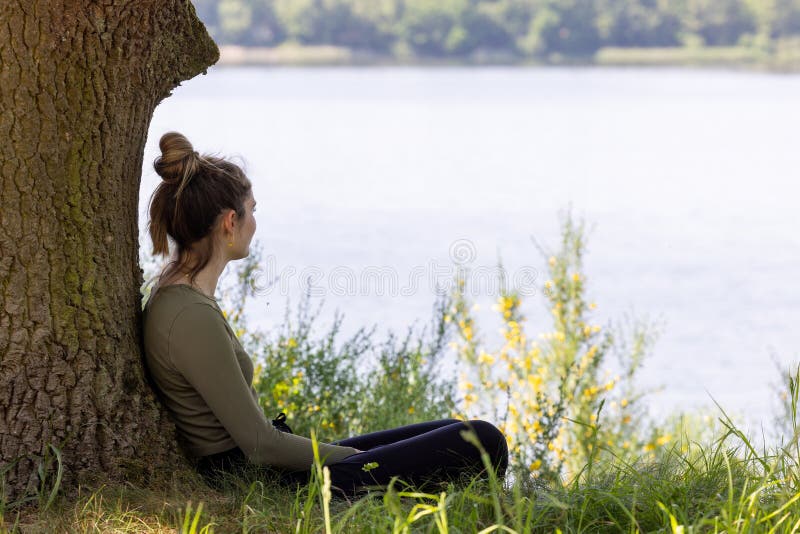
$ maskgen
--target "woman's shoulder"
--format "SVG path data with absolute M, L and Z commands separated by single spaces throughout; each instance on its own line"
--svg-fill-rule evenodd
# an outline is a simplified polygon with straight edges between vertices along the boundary
M 196 304 L 202 304 L 221 313 L 217 300 L 205 294 L 199 290 L 186 284 L 171 284 L 152 289 L 145 306 L 146 323 L 155 321 L 161 324 L 168 322 L 170 318 L 175 318 L 184 310 Z
M 193 336 L 190 332 L 213 331 L 223 328 L 228 332 L 230 328 L 223 313 L 215 300 L 195 289 L 181 284 L 160 287 L 151 295 L 146 304 L 143 319 L 143 332 L 145 348 L 157 357 L 167 358 L 168 346 L 175 341 L 175 335 L 179 336 L 183 342 L 192 342 Z
M 172 284 L 163 285 L 153 288 L 152 298 L 163 297 L 169 295 L 168 299 L 184 301 L 193 301 L 206 302 L 217 306 L 217 299 L 207 295 L 195 287 L 188 284 L 180 283 L 174 283 Z

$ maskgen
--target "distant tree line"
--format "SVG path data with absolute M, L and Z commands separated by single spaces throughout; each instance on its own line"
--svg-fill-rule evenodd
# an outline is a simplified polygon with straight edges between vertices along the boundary
M 217 43 L 250 46 L 276 46 L 286 42 L 308 45 L 333 45 L 393 55 L 401 54 L 431 57 L 462 57 L 481 52 L 497 52 L 522 57 L 546 57 L 556 54 L 567 56 L 590 56 L 603 47 L 653 47 L 746 45 L 768 49 L 775 41 L 800 35 L 800 0 L 193 0 L 198 13 Z

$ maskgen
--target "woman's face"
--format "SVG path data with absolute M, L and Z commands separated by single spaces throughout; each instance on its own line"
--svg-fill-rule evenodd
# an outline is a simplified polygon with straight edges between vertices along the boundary
M 239 259 L 249 256 L 249 247 L 257 226 L 254 214 L 256 203 L 252 191 L 244 203 L 245 215 L 236 226 L 234 241 L 232 248 L 232 259 Z

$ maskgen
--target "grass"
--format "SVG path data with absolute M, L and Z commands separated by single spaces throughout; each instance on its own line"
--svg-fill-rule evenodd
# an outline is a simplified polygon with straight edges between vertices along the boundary
M 751 66 L 765 62 L 766 58 L 752 47 L 732 46 L 730 47 L 691 47 L 615 48 L 610 47 L 600 49 L 595 56 L 595 62 L 599 65 L 641 66 L 683 65 L 722 66 Z
M 786 38 L 775 41 L 771 49 L 764 50 L 748 45 L 728 46 L 620 47 L 603 47 L 592 56 L 581 56 L 573 57 L 554 54 L 547 58 L 520 57 L 510 53 L 478 54 L 472 57 L 409 57 L 350 49 L 346 47 L 327 45 L 303 45 L 287 43 L 276 47 L 246 47 L 227 45 L 221 47 L 220 65 L 303 66 L 330 65 L 416 65 L 436 66 L 451 65 L 550 65 L 647 66 L 687 66 L 755 69 L 783 72 L 797 72 L 800 68 L 800 46 L 797 38 Z
M 325 468 L 317 464 L 310 485 L 291 491 L 270 481 L 234 481 L 224 492 L 211 491 L 195 474 L 185 473 L 158 487 L 104 486 L 93 489 L 81 488 L 75 498 L 59 497 L 46 508 L 37 503 L 21 509 L 2 509 L 2 532 L 394 532 L 676 532 L 794 532 L 800 530 L 800 498 L 796 441 L 790 440 L 791 446 L 759 451 L 722 411 L 720 433 L 715 441 L 705 444 L 679 440 L 657 454 L 626 458 L 601 453 L 593 459 L 592 469 L 585 469 L 572 479 L 546 483 L 535 478 L 499 481 L 492 477 L 447 484 L 436 490 L 405 488 L 400 481 L 352 501 L 331 497 Z M 797 388 L 791 396 L 796 407 Z
M 766 48 L 742 45 L 738 46 L 698 46 L 676 47 L 626 48 L 608 47 L 598 50 L 594 58 L 594 64 L 605 66 L 680 66 L 739 68 L 791 73 L 800 71 L 800 41 L 796 38 L 784 38 L 776 41 Z

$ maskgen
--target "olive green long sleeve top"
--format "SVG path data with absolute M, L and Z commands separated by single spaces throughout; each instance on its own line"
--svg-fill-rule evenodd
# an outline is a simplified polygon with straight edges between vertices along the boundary
M 250 462 L 293 470 L 308 470 L 314 462 L 311 439 L 277 430 L 265 416 L 257 401 L 257 393 L 252 386 L 253 365 L 221 311 L 216 300 L 189 285 L 175 284 L 159 288 L 149 297 L 144 310 L 144 329 L 145 361 L 160 398 L 173 417 L 179 432 L 187 444 L 190 453 L 198 457 L 222 452 L 238 446 L 247 456 Z M 319 443 L 319 454 L 326 464 L 333 463 L 358 452 L 355 448 Z

